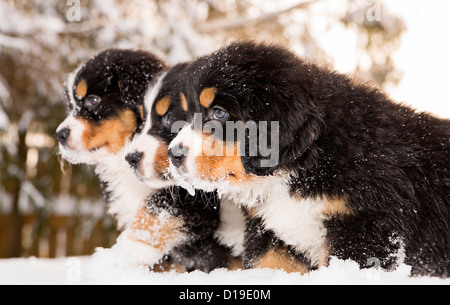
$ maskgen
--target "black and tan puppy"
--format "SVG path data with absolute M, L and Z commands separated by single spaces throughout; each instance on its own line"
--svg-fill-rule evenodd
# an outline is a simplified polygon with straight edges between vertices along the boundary
M 152 267 L 163 261 L 175 262 L 177 269 L 210 271 L 215 268 L 228 266 L 228 250 L 218 244 L 214 236 L 214 230 L 219 226 L 220 218 L 218 211 L 214 209 L 217 199 L 215 195 L 201 192 L 194 199 L 187 195 L 186 191 L 169 188 L 175 184 L 164 174 L 168 171 L 157 162 L 157 173 L 145 184 L 136 178 L 125 159 L 127 146 L 131 141 L 133 135 L 141 124 L 143 116 L 143 102 L 152 80 L 161 72 L 167 68 L 163 62 L 149 52 L 131 50 L 111 49 L 98 54 L 79 67 L 75 72 L 69 75 L 66 85 L 66 102 L 69 114 L 65 121 L 58 127 L 57 134 L 62 157 L 72 163 L 93 165 L 104 186 L 104 196 L 109 206 L 109 212 L 116 217 L 120 228 L 124 229 L 119 238 L 116 247 L 127 254 L 135 263 L 148 265 Z M 206 229 L 200 243 L 197 235 L 192 234 L 197 228 L 197 223 L 184 221 L 186 219 L 206 220 L 201 222 Z M 195 203 L 199 208 L 184 212 L 178 206 Z M 159 162 L 169 163 L 166 151 L 165 162 L 162 155 Z M 206 203 L 210 204 L 208 209 Z
M 360 83 L 348 77 L 299 58 L 282 46 L 237 42 L 191 63 L 183 78 L 186 85 L 181 86 L 187 110 L 187 124 L 169 146 L 172 175 L 185 187 L 212 190 L 244 207 L 254 224 L 248 226 L 244 266 L 252 267 L 268 260 L 276 260 L 287 253 L 290 259 L 280 259 L 280 268 L 295 258 L 313 268 L 327 264 L 330 256 L 356 260 L 363 268 L 376 259 L 384 269 L 392 269 L 402 260 L 412 266 L 412 275 L 450 276 L 450 122 L 393 102 L 377 88 Z
M 171 252 L 171 256 L 184 258 L 185 266 L 190 261 L 197 266 L 205 264 L 209 265 L 222 263 L 222 267 L 234 268 L 239 265 L 239 257 L 242 253 L 243 233 L 245 226 L 243 216 L 239 208 L 224 201 L 220 202 L 215 192 L 192 191 L 190 195 L 184 188 L 172 187 L 166 196 L 156 195 L 151 197 L 146 207 L 146 211 L 141 214 L 146 215 L 166 215 L 166 218 L 158 217 L 157 221 L 163 228 L 169 242 L 178 244 Z M 176 125 L 180 126 L 186 119 L 186 100 L 179 86 L 183 85 L 183 79 L 188 64 L 177 64 L 170 69 L 159 74 L 149 87 L 144 103 L 144 122 L 128 147 L 126 159 L 140 181 L 152 186 L 156 178 L 174 182 L 169 172 L 170 159 L 168 153 L 168 146 L 177 134 Z M 155 222 L 151 216 L 148 222 Z M 171 196 L 179 199 L 171 200 Z M 183 241 L 189 239 L 189 244 Z M 132 233 L 136 236 L 141 234 Z
M 109 205 L 109 212 L 116 217 L 121 228 L 133 221 L 137 209 L 154 189 L 138 182 L 128 168 L 128 164 L 123 160 L 125 147 L 130 141 L 133 134 L 142 121 L 140 113 L 145 93 L 148 85 L 158 72 L 166 69 L 165 64 L 151 53 L 143 51 L 112 49 L 101 52 L 83 64 L 68 76 L 65 86 L 65 101 L 68 111 L 68 116 L 58 127 L 56 136 L 59 142 L 60 153 L 63 158 L 74 164 L 83 164 L 94 165 L 96 171 L 102 182 L 104 189 L 104 196 Z M 162 182 L 157 188 L 161 187 Z

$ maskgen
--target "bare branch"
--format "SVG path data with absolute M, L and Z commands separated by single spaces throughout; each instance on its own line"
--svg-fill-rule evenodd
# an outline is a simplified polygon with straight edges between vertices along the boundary
M 10 48 L 17 49 L 25 53 L 28 52 L 31 48 L 30 44 L 27 40 L 20 38 L 5 35 L 1 33 L 0 34 L 0 47 L 6 47 Z
M 102 18 L 92 20 L 79 23 L 74 23 L 68 24 L 64 30 L 58 34 L 75 34 L 91 32 L 103 27 L 107 24 L 108 20 L 108 18 Z
M 273 19 L 281 15 L 296 9 L 304 9 L 315 3 L 320 0 L 312 0 L 300 3 L 279 11 L 270 13 L 264 14 L 256 18 L 250 19 L 243 17 L 239 17 L 234 19 L 222 18 L 198 25 L 197 29 L 199 32 L 208 33 L 219 31 L 225 31 L 250 26 Z

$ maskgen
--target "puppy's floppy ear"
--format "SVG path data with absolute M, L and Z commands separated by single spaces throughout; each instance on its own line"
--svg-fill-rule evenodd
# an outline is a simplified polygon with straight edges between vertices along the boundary
M 278 119 L 274 118 L 265 124 L 258 123 L 258 145 L 257 156 L 251 154 L 250 143 L 251 135 L 248 136 L 245 145 L 245 154 L 241 159 L 244 167 L 247 172 L 260 176 L 267 176 L 272 174 L 279 169 L 289 168 L 293 164 L 304 166 L 308 166 L 314 163 L 318 152 L 314 144 L 323 129 L 324 124 L 322 119 L 323 115 L 318 111 L 311 112 L 303 119 L 301 118 L 305 115 L 304 109 L 300 110 L 292 107 L 291 111 Z
M 242 119 L 246 122 L 253 121 L 257 123 L 257 131 L 252 135 L 248 134 L 244 143 L 245 153 L 241 158 L 242 164 L 247 172 L 262 176 L 269 175 L 278 169 L 289 168 L 289 164 L 295 163 L 302 166 L 312 151 L 317 152 L 314 148 L 314 143 L 323 129 L 323 119 L 324 115 L 318 105 L 317 101 L 330 93 L 323 90 L 311 91 L 316 81 L 316 75 L 323 76 L 312 65 L 302 60 L 290 51 L 280 46 L 274 45 L 256 44 L 249 42 L 233 44 L 225 50 L 222 61 L 228 62 L 227 66 L 222 64 L 220 72 L 230 76 L 234 80 L 228 83 L 229 90 L 236 96 L 240 105 Z M 256 136 L 258 145 L 257 154 L 252 147 L 252 140 Z
M 303 122 L 303 124 L 298 126 L 295 136 L 292 141 L 280 146 L 280 167 L 288 167 L 293 164 L 298 167 L 309 168 L 310 166 L 315 165 L 318 157 L 318 149 L 315 144 L 316 140 L 320 137 L 325 125 L 323 119 L 323 113 L 317 112 L 308 116 L 307 120 Z
M 166 68 L 165 63 L 154 55 L 145 51 L 141 50 L 113 49 L 106 53 L 112 63 L 106 70 L 110 72 L 109 83 L 111 89 L 120 94 L 126 106 L 133 108 L 137 107 L 137 102 L 143 100 L 149 83 L 155 76 L 159 72 Z

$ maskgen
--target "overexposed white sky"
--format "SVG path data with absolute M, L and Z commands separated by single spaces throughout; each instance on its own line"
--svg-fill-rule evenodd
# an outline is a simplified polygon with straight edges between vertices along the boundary
M 401 45 L 399 49 L 394 55 L 395 64 L 402 73 L 402 78 L 398 86 L 387 87 L 387 93 L 396 101 L 411 105 L 419 110 L 431 112 L 441 117 L 450 118 L 450 37 L 449 33 L 450 27 L 450 1 L 440 0 L 367 0 L 368 8 L 374 2 L 381 2 L 390 12 L 403 18 L 407 27 L 401 39 Z M 319 21 L 314 23 L 315 34 L 321 46 L 334 57 L 334 65 L 337 70 L 346 73 L 354 71 L 357 55 L 356 50 L 357 36 L 341 26 L 328 28 Z M 318 11 L 320 11 L 320 5 L 333 6 L 332 11 L 338 11 L 344 9 L 341 1 L 328 1 L 318 4 Z
M 383 2 L 390 11 L 403 17 L 408 28 L 402 39 L 401 49 L 395 55 L 395 62 L 403 72 L 403 79 L 397 88 L 389 89 L 392 97 L 399 101 L 404 101 L 422 110 L 429 111 L 446 118 L 450 118 L 450 20 L 449 16 L 450 10 L 450 1 L 442 0 L 384 0 Z

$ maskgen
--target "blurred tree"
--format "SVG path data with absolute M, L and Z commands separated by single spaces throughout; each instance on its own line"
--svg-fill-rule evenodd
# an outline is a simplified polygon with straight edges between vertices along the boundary
M 360 44 L 348 48 L 357 48 L 360 56 L 366 60 L 357 62 L 356 72 L 369 79 L 374 79 L 380 86 L 398 81 L 399 77 L 391 56 L 405 27 L 400 19 L 383 10 L 381 20 L 374 20 L 378 11 L 373 11 L 371 3 L 364 0 L 338 0 L 341 10 L 337 12 L 324 0 L 299 1 L 285 0 L 183 0 L 115 0 L 69 1 L 47 0 L 0 0 L 0 213 L 9 213 L 13 220 L 10 256 L 21 256 L 21 216 L 26 212 L 48 217 L 67 198 L 82 200 L 89 198 L 94 202 L 101 199 L 97 180 L 89 167 L 63 165 L 58 158 L 56 143 L 53 139 L 55 130 L 65 116 L 65 111 L 61 98 L 65 77 L 81 62 L 103 49 L 113 47 L 149 49 L 172 64 L 202 55 L 234 39 L 250 39 L 279 42 L 292 47 L 303 55 L 325 63 L 333 63 L 333 50 L 325 50 L 317 39 L 317 26 L 326 21 L 329 29 L 336 26 L 344 26 L 358 35 Z
M 362 6 L 361 1 L 353 0 L 348 0 L 348 8 L 346 13 L 341 20 L 346 27 L 355 29 L 358 33 L 360 37 L 359 42 L 359 48 L 363 51 L 358 60 L 359 61 L 355 73 L 366 79 L 375 81 L 378 85 L 383 86 L 388 83 L 397 84 L 401 78 L 401 72 L 396 69 L 393 58 L 394 52 L 400 45 L 400 38 L 406 27 L 402 19 L 391 14 L 385 8 L 380 1 L 375 2 L 371 1 Z M 364 60 L 370 64 L 364 68 Z

